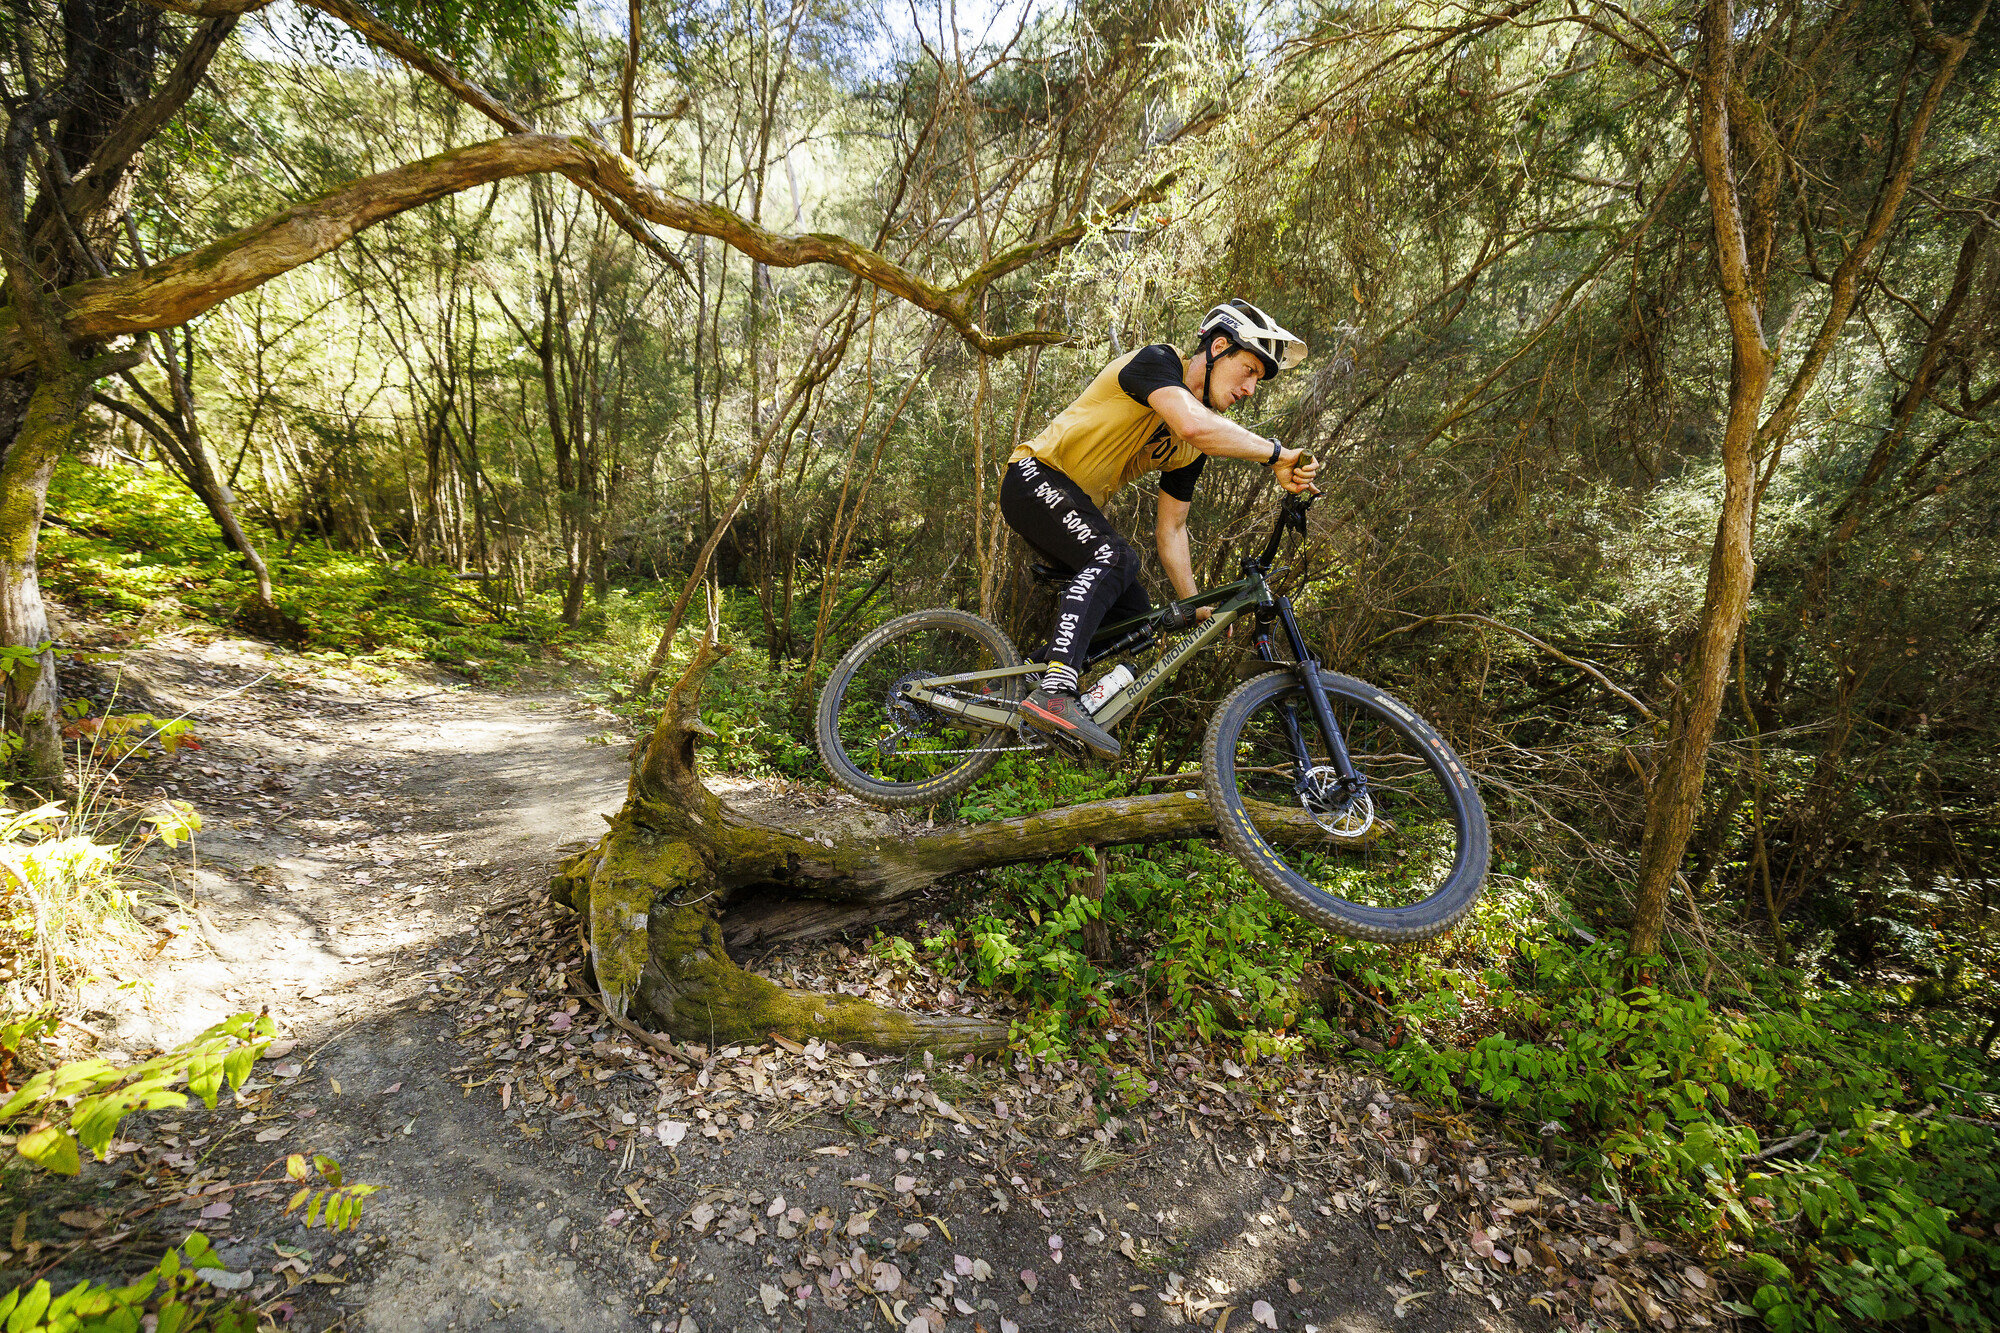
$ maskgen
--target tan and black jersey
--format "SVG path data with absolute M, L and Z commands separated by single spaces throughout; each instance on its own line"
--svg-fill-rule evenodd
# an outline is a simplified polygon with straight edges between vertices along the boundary
M 1032 457 L 1072 479 L 1100 507 L 1118 490 L 1147 471 L 1161 470 L 1161 490 L 1183 501 L 1189 501 L 1206 456 L 1191 444 L 1174 436 L 1165 421 L 1146 400 L 1159 387 L 1184 386 L 1185 362 L 1178 351 L 1169 345 L 1152 345 L 1113 360 L 1078 397 L 1037 436 L 1016 448 L 1009 460 L 1010 464 Z

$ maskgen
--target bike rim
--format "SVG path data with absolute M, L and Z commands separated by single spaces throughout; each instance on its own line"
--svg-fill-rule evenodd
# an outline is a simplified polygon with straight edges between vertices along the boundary
M 908 699 L 899 687 L 926 677 L 993 670 L 1002 666 L 992 647 L 967 630 L 952 626 L 917 626 L 884 642 L 856 666 L 844 682 L 836 708 L 835 733 L 843 760 L 873 783 L 919 790 L 1006 741 L 1008 735 L 977 727 Z M 1013 698 L 1020 692 L 1006 679 L 986 685 L 996 698 Z
M 1256 704 L 1245 718 L 1227 758 L 1227 773 L 1269 856 L 1316 897 L 1369 909 L 1392 911 L 1414 907 L 1453 889 L 1465 836 L 1459 805 L 1431 747 L 1379 707 L 1329 693 L 1328 703 L 1364 787 L 1342 785 L 1329 744 L 1302 687 L 1292 685 Z M 1311 760 L 1302 774 L 1297 760 L 1294 727 Z

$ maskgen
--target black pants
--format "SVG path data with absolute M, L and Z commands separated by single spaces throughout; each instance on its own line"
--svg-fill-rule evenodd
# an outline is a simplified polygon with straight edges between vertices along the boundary
M 1031 458 L 1009 465 L 1000 489 L 1000 510 L 1007 524 L 1051 564 L 1076 576 L 1058 600 L 1056 621 L 1048 648 L 1050 660 L 1067 664 L 1073 678 L 1063 681 L 1060 670 L 1050 673 L 1049 686 L 1074 688 L 1082 672 L 1092 636 L 1114 611 L 1119 619 L 1145 614 L 1151 605 L 1139 579 L 1138 553 L 1116 532 L 1099 509 L 1069 476 Z

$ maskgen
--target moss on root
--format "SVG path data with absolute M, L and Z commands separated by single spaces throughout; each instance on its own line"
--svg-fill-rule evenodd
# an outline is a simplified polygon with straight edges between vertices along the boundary
M 798 1041 L 818 1039 L 888 1051 L 928 1049 L 947 1054 L 996 1049 L 1007 1039 L 1005 1026 L 907 1013 L 851 997 L 788 990 L 740 968 L 726 953 L 718 915 L 727 895 L 699 849 L 689 841 L 641 824 L 629 812 L 621 814 L 596 847 L 563 863 L 551 891 L 586 917 L 599 992 L 610 1012 L 646 1022 L 683 1041 L 761 1041 L 774 1031 Z

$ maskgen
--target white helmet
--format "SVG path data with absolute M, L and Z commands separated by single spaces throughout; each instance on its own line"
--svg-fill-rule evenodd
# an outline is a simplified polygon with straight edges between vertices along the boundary
M 1308 356 L 1307 343 L 1283 328 L 1256 306 L 1238 298 L 1210 310 L 1203 320 L 1199 339 L 1205 349 L 1217 334 L 1228 337 L 1233 346 L 1251 353 L 1263 364 L 1265 379 L 1274 378 L 1281 370 L 1292 369 Z

